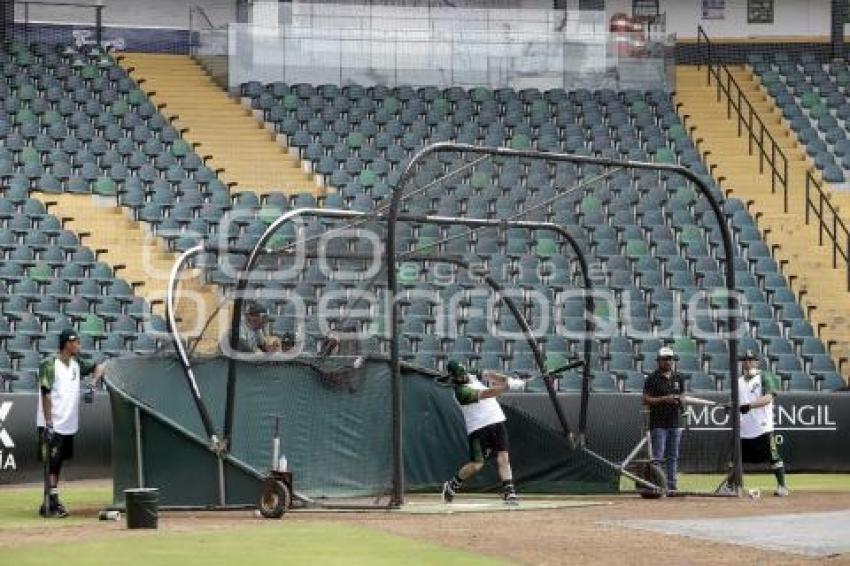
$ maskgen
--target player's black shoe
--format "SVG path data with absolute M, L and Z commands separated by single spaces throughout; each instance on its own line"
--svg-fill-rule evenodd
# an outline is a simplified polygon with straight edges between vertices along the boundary
M 442 491 L 441 495 L 443 503 L 447 504 L 452 502 L 456 494 L 455 490 L 452 487 L 450 481 L 446 481 L 443 485 Z
M 503 492 L 502 496 L 503 502 L 507 505 L 519 505 L 519 499 L 515 491 Z
M 52 511 L 54 517 L 59 518 L 67 518 L 70 514 L 65 507 L 61 502 L 57 502 L 55 506 L 53 506 Z
M 41 504 L 38 511 L 39 516 L 46 518 L 67 518 L 70 514 L 61 502 L 56 502 L 49 505 L 46 512 L 44 504 Z

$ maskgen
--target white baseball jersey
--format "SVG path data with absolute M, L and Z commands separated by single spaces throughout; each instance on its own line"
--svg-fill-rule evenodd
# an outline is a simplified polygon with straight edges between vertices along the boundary
M 763 407 L 753 408 L 746 414 L 740 416 L 741 438 L 752 439 L 774 430 L 773 409 L 773 401 Z M 775 394 L 778 389 L 775 380 L 772 376 L 763 374 L 759 371 L 755 376 L 747 379 L 743 376 L 739 377 L 738 383 L 740 404 L 751 404 L 766 393 Z
M 73 435 L 78 431 L 79 423 L 79 415 L 81 372 L 79 365 L 76 360 L 71 359 L 68 365 L 62 362 L 58 356 L 53 360 L 52 373 L 48 367 L 42 367 L 41 374 L 39 378 L 39 386 L 49 387 L 50 391 L 52 424 L 55 432 L 64 435 Z M 38 395 L 37 426 L 44 427 L 45 423 L 42 405 L 42 396 Z
M 455 386 L 455 397 L 460 406 L 465 421 L 467 433 L 470 434 L 475 431 L 495 423 L 504 422 L 506 418 L 502 409 L 496 398 L 479 399 L 480 392 L 489 388 L 472 375 L 468 375 L 469 382 Z

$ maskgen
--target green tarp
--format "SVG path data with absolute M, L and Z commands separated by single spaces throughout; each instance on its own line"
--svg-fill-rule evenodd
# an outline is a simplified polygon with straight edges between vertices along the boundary
M 389 493 L 392 483 L 392 403 L 389 364 L 374 358 L 353 374 L 331 379 L 302 361 L 266 363 L 238 362 L 232 458 L 225 460 L 225 504 L 253 504 L 259 489 L 259 479 L 272 463 L 273 415 L 281 415 L 281 448 L 294 475 L 295 491 L 312 498 L 364 497 Z M 160 487 L 163 506 L 221 504 L 217 460 L 211 452 L 180 364 L 173 355 L 113 360 L 108 374 L 113 412 L 114 469 L 116 500 L 120 502 L 123 489 L 139 485 L 134 407 L 139 407 L 143 483 L 148 487 Z M 462 418 L 449 390 L 439 386 L 425 375 L 408 371 L 403 375 L 404 393 L 403 446 L 406 489 L 410 491 L 434 490 L 463 463 L 468 452 Z M 579 450 L 572 449 L 561 434 L 518 409 L 506 406 L 515 480 L 525 492 L 596 493 L 617 490 L 617 475 Z M 197 360 L 193 367 L 203 397 L 218 432 L 223 428 L 227 367 L 227 358 Z M 470 488 L 491 490 L 499 484 L 490 466 Z

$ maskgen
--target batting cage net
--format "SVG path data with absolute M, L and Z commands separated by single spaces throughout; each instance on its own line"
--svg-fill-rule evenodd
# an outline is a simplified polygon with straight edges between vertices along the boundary
M 371 496 L 375 505 L 385 504 L 394 487 L 394 434 L 393 391 L 384 362 L 382 372 L 368 360 L 386 357 L 388 339 L 381 330 L 386 311 L 386 275 L 380 230 L 371 216 L 317 209 L 289 210 L 266 203 L 257 224 L 253 207 L 235 208 L 222 219 L 222 237 L 197 256 L 207 263 L 206 277 L 224 290 L 222 302 L 227 316 L 218 316 L 204 330 L 199 342 L 208 342 L 213 335 L 219 353 L 229 360 L 227 369 L 228 393 L 221 432 L 231 454 L 242 455 L 255 465 L 259 452 L 244 453 L 238 445 L 249 445 L 268 432 L 278 418 L 281 448 L 298 482 L 297 493 L 311 500 Z M 260 228 L 234 243 L 227 234 L 243 231 L 245 227 Z M 271 451 L 272 437 L 267 434 L 265 449 Z M 272 466 L 270 451 L 265 460 Z
M 197 343 L 213 340 L 227 361 L 223 413 L 204 417 L 206 432 L 230 454 L 254 463 L 269 459 L 271 418 L 282 414 L 282 452 L 309 446 L 325 448 L 308 462 L 295 458 L 307 499 L 372 495 L 374 503 L 400 502 L 406 476 L 413 474 L 405 447 L 409 384 L 401 370 L 414 367 L 418 376 L 441 376 L 450 360 L 477 371 L 490 369 L 515 374 L 524 384 L 517 393 L 540 394 L 546 405 L 530 418 L 553 433 L 570 458 L 595 462 L 594 467 L 626 478 L 620 487 L 650 494 L 673 488 L 690 493 L 712 493 L 736 460 L 737 411 L 724 409 L 735 402 L 736 338 L 747 342 L 746 296 L 738 290 L 725 258 L 736 255 L 726 222 L 742 205 L 723 198 L 708 177 L 671 164 L 665 147 L 645 156 L 656 162 L 626 162 L 603 157 L 437 143 L 416 154 L 395 179 L 395 192 L 364 194 L 342 201 L 346 208 L 317 207 L 291 208 L 265 201 L 258 215 L 251 205 L 229 211 L 219 227 L 220 239 L 189 251 L 181 262 L 203 268 L 204 277 L 222 289 L 227 314 L 206 328 Z M 637 405 L 630 404 L 629 413 L 605 411 L 604 397 L 634 398 L 643 392 L 647 375 L 656 371 L 662 347 L 673 349 L 681 405 L 680 485 L 664 479 L 669 453 L 653 452 L 646 422 Z M 199 378 L 189 349 L 183 365 L 190 384 Z M 642 105 L 663 112 L 670 98 L 661 98 Z M 607 101 L 612 110 L 625 104 L 617 98 Z M 594 442 L 613 433 L 620 441 L 609 442 Z M 594 98 L 584 102 L 588 110 L 602 103 Z
M 597 445 L 611 465 L 642 477 L 660 470 L 673 474 L 665 453 L 651 450 L 648 417 L 632 405 L 628 415 L 607 412 L 608 403 L 595 400 L 628 393 L 642 395 L 647 377 L 658 369 L 660 349 L 671 348 L 675 356 L 676 395 L 687 396 L 679 406 L 681 486 L 671 481 L 660 487 L 695 493 L 713 493 L 735 462 L 736 415 L 725 407 L 732 401 L 737 363 L 730 339 L 744 340 L 746 348 L 758 348 L 748 334 L 756 326 L 744 316 L 750 309 L 745 291 L 754 282 L 744 261 L 736 261 L 741 286 L 727 273 L 727 254 L 737 255 L 728 231 L 730 217 L 743 210 L 741 202 L 725 199 L 699 160 L 665 95 L 624 101 L 615 94 L 606 99 L 599 94 L 576 101 L 587 114 L 597 110 L 613 122 L 664 122 L 678 154 L 657 140 L 624 156 L 637 160 L 626 164 L 617 152 L 591 158 L 581 144 L 571 156 L 524 151 L 526 136 L 520 123 L 514 129 L 509 150 L 491 150 L 448 144 L 418 157 L 412 170 L 401 179 L 395 247 L 399 264 L 397 287 L 406 299 L 400 306 L 401 358 L 440 371 L 450 359 L 474 368 L 507 371 L 527 380 L 523 391 L 548 395 L 551 427 L 592 452 Z M 565 410 L 554 399 L 563 392 L 583 399 L 573 410 Z M 587 367 L 551 374 L 573 360 L 584 361 Z M 696 173 L 668 167 L 684 158 Z M 461 259 L 471 270 L 444 265 L 452 257 Z M 593 134 L 601 140 L 610 134 L 611 123 Z M 540 102 L 518 100 L 518 108 Z

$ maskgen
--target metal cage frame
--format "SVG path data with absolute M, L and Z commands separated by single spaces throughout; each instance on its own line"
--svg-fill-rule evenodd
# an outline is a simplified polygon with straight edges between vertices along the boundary
M 399 257 L 395 248 L 397 222 L 412 222 L 450 225 L 511 227 L 552 231 L 564 238 L 579 261 L 585 293 L 586 336 L 584 342 L 584 359 L 590 361 L 594 305 L 591 280 L 585 255 L 575 239 L 565 228 L 549 222 L 408 215 L 399 211 L 405 187 L 412 178 L 417 165 L 434 154 L 456 152 L 494 157 L 514 157 L 658 171 L 679 174 L 692 181 L 709 204 L 719 224 L 726 261 L 726 289 L 735 290 L 734 256 L 735 252 L 730 231 L 719 203 L 703 180 L 687 168 L 673 164 L 624 161 L 598 157 L 505 148 L 490 148 L 450 142 L 442 142 L 426 146 L 412 157 L 392 194 L 388 210 L 378 213 L 318 208 L 301 208 L 286 212 L 272 222 L 257 242 L 236 278 L 236 292 L 230 330 L 231 347 L 238 343 L 244 293 L 249 281 L 248 275 L 265 251 L 265 246 L 279 228 L 295 218 L 303 216 L 344 219 L 373 218 L 387 223 L 388 229 L 385 251 L 386 280 L 390 302 L 390 353 L 393 432 L 393 485 L 389 506 L 396 507 L 404 503 L 403 445 L 402 441 L 403 401 L 401 377 L 400 340 L 397 269 Z M 166 320 L 191 393 L 210 441 L 209 449 L 221 455 L 228 453 L 231 447 L 236 385 L 235 359 L 229 359 L 225 419 L 221 437 L 217 434 L 197 385 L 191 362 L 178 331 L 175 315 L 175 302 L 180 273 L 192 258 L 216 247 L 202 244 L 189 249 L 179 257 L 172 269 L 167 295 Z M 737 359 L 736 316 L 731 292 L 727 297 L 733 445 L 730 483 L 739 494 L 742 486 L 740 435 L 739 399 L 736 375 Z M 567 440 L 607 465 L 620 468 L 615 464 L 584 447 L 590 387 L 589 363 L 584 363 L 578 436 L 571 433 L 550 380 L 545 380 L 550 399 Z M 540 370 L 545 374 L 545 364 L 542 352 L 525 319 L 508 297 L 503 298 L 525 334 Z M 414 261 L 444 261 L 468 269 L 469 265 L 460 259 L 446 256 L 413 256 L 403 258 Z M 491 278 L 485 275 L 484 280 L 498 293 L 503 289 Z M 621 469 L 620 472 L 648 487 L 655 487 Z

